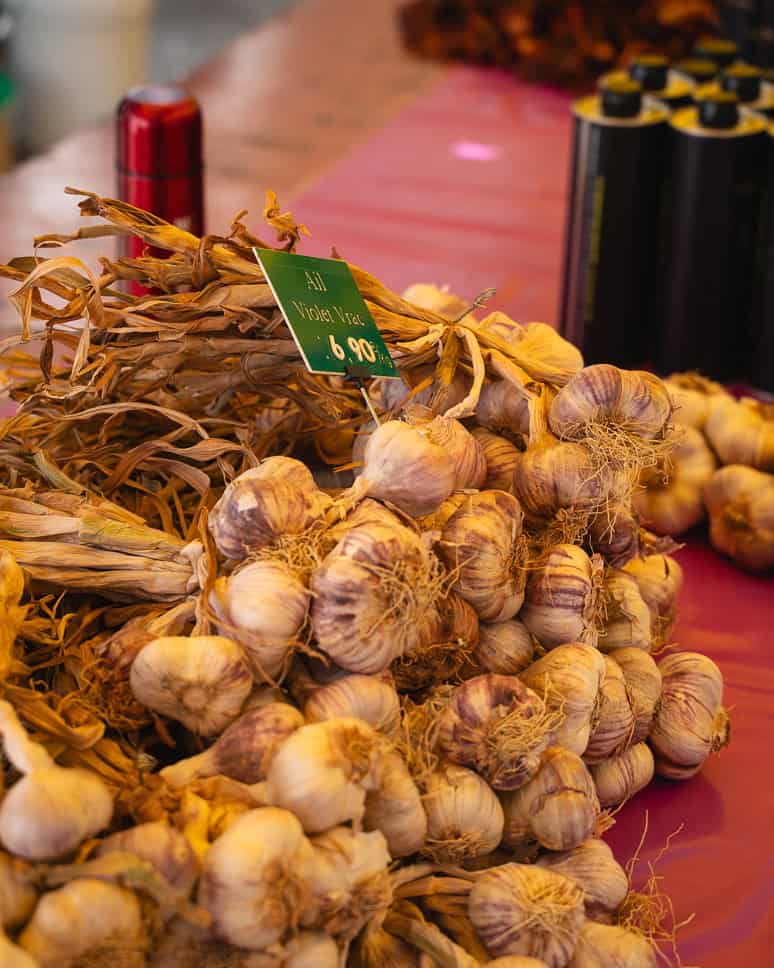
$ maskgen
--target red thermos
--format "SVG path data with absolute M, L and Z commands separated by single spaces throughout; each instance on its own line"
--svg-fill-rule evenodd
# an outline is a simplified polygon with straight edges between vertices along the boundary
M 203 235 L 202 132 L 201 112 L 195 99 L 180 87 L 169 85 L 147 85 L 130 90 L 117 109 L 117 156 L 118 198 L 135 206 L 149 211 L 197 235 Z M 146 245 L 141 239 L 133 236 L 128 238 L 124 252 L 133 257 L 141 254 Z

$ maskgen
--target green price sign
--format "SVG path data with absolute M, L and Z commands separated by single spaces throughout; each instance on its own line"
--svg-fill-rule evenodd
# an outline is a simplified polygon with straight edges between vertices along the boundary
M 351 366 L 365 368 L 370 375 L 395 378 L 399 375 L 382 337 L 359 292 L 346 261 L 308 257 L 274 250 L 254 248 L 254 254 L 262 269 L 309 371 L 321 374 L 345 374 Z

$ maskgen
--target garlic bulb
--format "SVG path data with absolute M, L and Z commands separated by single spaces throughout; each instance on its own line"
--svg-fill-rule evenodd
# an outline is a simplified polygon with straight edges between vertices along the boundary
M 699 375 L 699 373 L 674 373 L 664 380 L 672 398 L 674 407 L 673 419 L 679 424 L 701 430 L 703 429 L 710 411 L 718 395 L 728 395 L 721 385 Z
M 310 472 L 299 462 L 293 461 L 294 469 L 289 473 L 285 470 L 276 475 L 267 473 L 261 466 L 246 471 L 229 484 L 210 513 L 208 526 L 220 553 L 230 559 L 239 560 L 283 537 L 302 533 L 319 523 L 331 500 L 313 484 L 309 487 Z
M 502 621 L 512 617 L 518 612 L 524 599 L 526 549 L 522 533 L 523 514 L 517 500 L 512 495 L 499 491 L 483 491 L 469 496 L 443 528 L 440 552 L 448 567 L 455 570 L 454 590 L 474 607 L 480 619 L 487 621 Z
M 653 754 L 646 743 L 640 742 L 631 746 L 619 755 L 603 761 L 591 767 L 591 772 L 596 788 L 600 803 L 603 808 L 616 806 L 628 800 L 647 786 L 653 778 L 655 768 Z
M 610 566 L 620 569 L 641 553 L 641 537 L 640 522 L 626 503 L 621 504 L 612 505 L 602 512 L 592 515 L 588 521 L 587 541 L 592 551 L 601 555 Z
M 710 519 L 710 539 L 716 549 L 732 557 L 737 564 L 753 572 L 764 571 L 774 566 L 774 474 L 768 474 L 738 465 L 730 465 L 716 472 L 705 486 L 704 495 Z
M 661 673 L 653 658 L 641 649 L 630 647 L 615 650 L 608 655 L 623 671 L 628 700 L 634 717 L 634 723 L 631 738 L 632 745 L 641 743 L 649 734 L 656 707 L 661 695 L 662 683 Z
M 502 837 L 504 820 L 502 807 L 488 784 L 475 773 L 465 768 L 450 763 L 443 765 L 427 779 L 425 786 L 424 806 L 427 816 L 427 839 L 423 852 L 438 862 L 455 862 L 488 854 L 499 845 Z
M 121 967 L 144 968 L 148 941 L 143 925 L 140 904 L 133 893 L 115 885 L 91 878 L 73 880 L 59 889 L 44 894 L 19 938 L 19 945 L 37 960 L 42 968 L 68 968 L 95 963 L 99 959 L 105 959 L 110 951 L 121 950 Z
M 12 942 L 0 930 L 0 963 L 5 968 L 40 968 L 40 963 L 29 954 Z
M 401 421 L 389 421 L 382 424 L 371 434 L 365 447 L 362 472 L 352 489 L 352 497 L 358 499 L 367 495 L 390 502 L 414 517 L 432 514 L 454 489 L 456 476 L 454 460 L 444 449 L 431 441 L 420 431 Z
M 3 930 L 19 928 L 26 922 L 35 906 L 37 899 L 37 891 L 35 887 L 35 872 L 31 865 L 4 852 L 0 852 L 0 936 Z
M 392 900 L 392 895 L 388 870 L 390 859 L 385 840 L 380 832 L 358 832 L 345 827 L 337 827 L 311 839 L 312 850 L 302 861 L 300 875 L 309 894 L 301 912 L 301 923 L 306 927 L 322 931 L 345 941 L 351 940 L 371 919 L 383 917 Z
M 718 667 L 707 657 L 693 652 L 681 652 L 666 657 L 659 665 L 663 680 L 662 694 L 650 734 L 650 742 L 654 752 L 656 774 L 672 779 L 686 779 L 698 773 L 710 753 L 718 751 L 729 742 L 730 730 L 729 718 L 722 706 L 723 680 Z
M 477 427 L 472 430 L 472 434 L 481 445 L 486 465 L 486 475 L 483 488 L 501 490 L 512 492 L 513 480 L 515 469 L 521 458 L 521 453 L 509 440 L 482 427 Z
M 468 908 L 471 922 L 489 952 L 495 957 L 507 955 L 525 955 L 541 959 L 548 968 L 564 968 L 572 954 L 584 921 L 583 892 L 568 878 L 540 867 L 509 863 L 487 871 L 475 882 L 470 892 Z
M 526 783 L 537 771 L 541 762 L 541 754 L 553 739 L 552 731 L 558 717 L 546 709 L 543 700 L 516 677 L 489 674 L 472 678 L 455 689 L 449 701 L 438 717 L 437 748 L 449 761 L 475 769 L 495 790 L 514 790 Z
M 293 648 L 306 621 L 311 593 L 288 565 L 278 560 L 265 559 L 248 563 L 228 577 L 217 578 L 209 600 L 218 619 L 218 629 L 222 634 L 240 642 L 258 681 L 278 681 L 284 673 Z
M 585 643 L 596 645 L 598 637 L 597 623 L 599 606 L 601 561 L 597 556 L 591 558 L 579 547 L 568 544 L 561 544 L 550 548 L 532 569 L 527 584 L 525 602 L 519 617 L 546 650 L 565 643 Z
M 493 433 L 526 447 L 532 438 L 532 431 L 534 404 L 530 394 L 510 381 L 502 379 L 484 382 L 474 414 L 480 426 Z
M 640 475 L 640 489 L 633 494 L 633 505 L 643 524 L 657 534 L 676 535 L 682 534 L 701 521 L 704 516 L 703 487 L 715 471 L 716 461 L 700 431 L 688 426 L 678 428 L 674 435 L 674 442 L 668 456 L 655 468 L 649 468 Z
M 372 674 L 386 669 L 394 659 L 421 644 L 422 620 L 434 602 L 439 586 L 436 562 L 416 534 L 405 527 L 374 524 L 363 525 L 349 530 L 312 576 L 311 587 L 314 597 L 311 613 L 312 629 L 319 647 L 341 667 L 353 672 Z
M 454 490 L 477 489 L 483 486 L 487 470 L 485 457 L 481 445 L 458 420 L 441 415 L 434 415 L 428 408 L 417 405 L 406 408 L 405 415 L 408 423 L 422 433 L 428 440 L 442 448 L 452 459 L 455 471 Z
M 606 673 L 600 688 L 597 707 L 588 744 L 584 753 L 584 759 L 587 764 L 596 764 L 621 752 L 630 745 L 634 728 L 634 714 L 630 705 L 623 671 L 610 656 L 605 656 Z
M 569 878 L 583 891 L 587 917 L 603 920 L 613 915 L 629 892 L 629 882 L 625 871 L 616 860 L 610 847 L 601 839 L 591 838 L 584 841 L 574 848 L 562 852 L 542 854 L 535 862 L 540 866 Z
M 530 374 L 532 378 L 541 382 L 561 387 L 584 365 L 580 351 L 571 343 L 563 338 L 554 327 L 542 322 L 517 323 L 502 312 L 496 311 L 491 313 L 482 320 L 478 328 L 479 333 L 494 336 L 506 344 L 515 362 Z
M 426 613 L 421 623 L 420 643 L 411 652 L 396 659 L 392 666 L 392 670 L 397 688 L 402 691 L 413 691 L 431 687 L 439 682 L 456 680 L 479 642 L 479 621 L 475 610 L 458 594 L 451 592 Z
M 641 558 L 634 558 L 624 566 L 624 570 L 635 577 L 642 597 L 651 610 L 651 627 L 654 646 L 667 643 L 677 616 L 677 599 L 683 583 L 683 574 L 681 566 L 673 557 L 663 554 L 656 554 Z
M 618 648 L 635 647 L 650 652 L 652 645 L 651 616 L 649 607 L 642 597 L 636 579 L 628 572 L 610 568 L 604 574 L 603 593 L 606 615 L 599 637 L 599 648 L 603 651 L 608 652 Z
M 217 735 L 237 717 L 252 687 L 252 677 L 240 647 L 235 641 L 219 636 L 172 636 L 158 638 L 144 647 L 132 664 L 130 675 L 131 689 L 136 699 L 149 709 L 182 723 L 192 732 L 204 736 Z
M 672 412 L 672 401 L 665 385 L 658 377 L 648 372 L 623 370 L 609 364 L 594 364 L 581 370 L 561 389 L 552 402 L 549 411 L 549 425 L 554 434 L 563 439 L 582 439 L 588 435 L 589 426 L 609 424 L 638 437 L 649 439 L 662 435 Z
M 517 617 L 502 622 L 492 623 L 482 623 L 479 627 L 479 641 L 472 657 L 475 664 L 484 672 L 505 676 L 517 675 L 527 668 L 533 660 L 535 651 L 535 642 L 525 625 Z
M 379 789 L 387 741 L 361 720 L 342 717 L 304 726 L 294 733 L 280 746 L 269 767 L 267 794 L 271 803 L 291 811 L 298 817 L 306 832 L 315 833 L 349 821 L 360 823 L 364 814 L 366 793 Z
M 183 898 L 189 897 L 199 874 L 199 866 L 197 857 L 187 838 L 181 832 L 164 821 L 155 821 L 140 824 L 107 837 L 99 844 L 94 856 L 99 857 L 115 852 L 130 853 L 153 865 L 178 895 Z
M 341 962 L 341 955 L 337 945 L 333 938 L 321 932 L 301 931 L 284 946 L 282 954 L 282 968 L 340 968 Z
M 254 784 L 266 779 L 270 762 L 276 751 L 289 736 L 304 724 L 304 718 L 299 711 L 287 703 L 272 702 L 247 712 L 225 729 L 213 745 L 200 754 L 179 761 L 163 769 L 160 774 L 172 788 L 182 788 L 197 778 L 223 775 L 243 783 Z
M 327 685 L 316 688 L 305 703 L 303 709 L 306 722 L 317 722 L 343 716 L 359 718 L 386 736 L 395 737 L 400 724 L 400 702 L 394 686 L 375 677 L 353 674 L 344 676 Z
M 505 820 L 503 845 L 514 848 L 536 841 L 548 850 L 567 850 L 577 846 L 592 835 L 600 809 L 593 780 L 582 760 L 576 754 L 556 746 L 545 750 L 538 772 L 526 785 L 502 797 Z
M 397 752 L 389 751 L 383 755 L 381 766 L 381 777 L 378 789 L 367 792 L 363 822 L 365 830 L 379 830 L 385 837 L 392 858 L 408 856 L 418 851 L 424 844 L 427 834 L 427 819 L 419 791 L 410 774 L 402 757 Z
M 0 700 L 0 732 L 5 753 L 10 763 L 24 775 L 7 790 L 0 804 L 0 843 L 14 855 L 31 860 L 49 860 L 64 856 L 108 825 L 113 814 L 113 801 L 107 787 L 96 773 L 83 769 L 61 767 L 56 765 L 44 747 L 30 740 L 10 703 Z
M 559 646 L 535 662 L 521 673 L 520 678 L 532 689 L 544 698 L 548 707 L 561 713 L 561 721 L 554 731 L 554 743 L 580 755 L 584 753 L 590 736 L 593 716 L 596 710 L 599 691 L 606 672 L 606 665 L 603 655 L 593 646 L 572 643 Z
M 199 904 L 212 916 L 212 929 L 216 936 L 234 945 L 253 950 L 261 950 L 282 939 L 286 932 L 297 923 L 308 892 L 301 873 L 311 854 L 312 848 L 295 816 L 287 811 L 265 806 L 244 813 L 213 843 L 205 855 L 198 893 Z
M 747 398 L 737 401 L 729 396 L 718 396 L 713 402 L 706 421 L 705 434 L 723 465 L 743 465 L 765 471 L 774 472 L 774 405 Z
M 656 968 L 657 964 L 656 950 L 646 938 L 635 932 L 622 927 L 597 923 L 593 921 L 586 921 L 581 931 L 573 957 L 568 963 L 568 968 L 618 968 L 624 964 L 627 968 Z

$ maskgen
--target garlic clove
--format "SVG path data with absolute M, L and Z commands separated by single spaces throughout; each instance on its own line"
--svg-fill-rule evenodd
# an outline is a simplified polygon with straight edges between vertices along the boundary
M 317 722 L 343 716 L 359 718 L 386 736 L 395 737 L 400 724 L 400 702 L 394 686 L 375 677 L 353 674 L 344 676 L 329 684 L 315 689 L 304 705 L 304 718 L 309 722 Z
M 550 968 L 564 968 L 573 952 L 584 921 L 583 891 L 567 878 L 540 867 L 508 863 L 487 871 L 476 880 L 470 892 L 468 908 L 470 919 L 477 933 L 492 956 L 524 955 L 541 959 Z
M 774 566 L 774 475 L 736 465 L 729 465 L 716 472 L 704 486 L 704 495 L 710 519 L 710 539 L 716 549 L 729 556 L 742 567 L 755 572 L 764 571 Z
M 575 642 L 596 645 L 598 638 L 598 623 L 600 603 L 601 560 L 596 556 L 590 558 L 581 548 L 568 544 L 559 544 L 549 549 L 534 566 L 527 582 L 525 601 L 519 617 L 544 648 L 551 649 L 561 644 Z
M 132 664 L 130 678 L 132 691 L 139 702 L 156 712 L 183 723 L 190 731 L 203 736 L 217 735 L 237 717 L 252 687 L 252 676 L 239 644 L 221 636 L 174 636 L 157 638 L 143 648 Z
M 616 860 L 610 847 L 599 838 L 589 838 L 570 850 L 543 854 L 535 861 L 539 866 L 563 875 L 573 881 L 584 892 L 584 902 L 587 916 L 596 919 L 607 919 L 617 910 L 629 891 L 629 882 L 626 872 Z
M 653 779 L 655 766 L 652 752 L 646 743 L 640 742 L 618 755 L 590 767 L 601 806 L 605 808 L 616 806 L 630 799 L 647 786 Z
M 188 840 L 181 832 L 164 821 L 156 821 L 141 824 L 106 837 L 98 846 L 94 856 L 101 857 L 114 852 L 130 853 L 152 864 L 181 898 L 189 898 L 199 874 L 198 860 Z
M 581 930 L 573 957 L 568 963 L 568 968 L 618 968 L 624 964 L 627 968 L 656 968 L 657 964 L 656 950 L 646 938 L 635 932 L 622 927 L 597 923 L 593 921 L 586 921 Z
M 385 754 L 382 761 L 382 774 L 378 789 L 368 792 L 366 796 L 363 822 L 366 830 L 378 830 L 384 835 L 392 858 L 405 857 L 417 852 L 424 845 L 427 834 L 428 823 L 420 794 L 401 756 L 393 750 Z
M 424 806 L 427 816 L 427 840 L 422 852 L 436 861 L 457 863 L 462 860 L 486 855 L 498 846 L 502 837 L 504 820 L 502 808 L 496 796 L 486 782 L 473 771 L 448 762 L 429 776 L 425 784 Z

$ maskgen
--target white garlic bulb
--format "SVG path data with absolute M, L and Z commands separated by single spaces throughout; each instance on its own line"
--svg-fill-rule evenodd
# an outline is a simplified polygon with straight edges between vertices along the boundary
M 623 671 L 610 656 L 605 656 L 606 671 L 600 690 L 589 742 L 584 753 L 584 759 L 587 764 L 597 764 L 621 752 L 631 744 L 635 722 Z
M 764 571 L 774 566 L 774 475 L 738 465 L 729 465 L 716 472 L 705 485 L 704 494 L 710 519 L 710 539 L 716 549 L 729 556 L 742 567 L 754 572 Z
M 519 610 L 524 599 L 526 547 L 522 534 L 523 515 L 517 499 L 503 491 L 483 491 L 467 497 L 443 528 L 439 552 L 456 576 L 452 588 L 474 608 L 481 619 L 487 621 L 503 621 L 514 616 Z
M 520 678 L 539 695 L 545 698 L 546 704 L 561 714 L 560 724 L 554 729 L 554 743 L 580 755 L 585 752 L 591 732 L 592 720 L 596 710 L 599 692 L 607 669 L 604 657 L 594 646 L 571 643 L 559 646 L 540 658 L 521 673 Z
M 267 793 L 270 802 L 293 812 L 302 823 L 305 831 L 315 833 L 349 821 L 360 823 L 364 815 L 366 793 L 379 789 L 383 767 L 383 757 L 387 750 L 387 740 L 361 720 L 341 717 L 304 726 L 293 734 L 280 746 L 269 767 Z
M 232 638 L 240 643 L 258 681 L 278 681 L 286 670 L 290 654 L 306 621 L 311 595 L 304 584 L 288 565 L 278 560 L 265 559 L 250 562 L 229 576 L 217 579 L 210 597 L 210 602 L 219 621 L 218 628 L 222 635 Z
M 495 957 L 510 955 L 524 955 L 541 959 L 548 968 L 564 968 L 573 952 L 584 921 L 584 896 L 582 890 L 569 879 L 561 875 L 534 865 L 530 866 L 508 863 L 489 870 L 476 880 L 470 892 L 468 908 L 470 920 L 487 949 Z
M 737 401 L 729 395 L 718 395 L 713 401 L 706 421 L 705 434 L 723 465 L 742 465 L 774 473 L 774 405 L 747 398 Z
M 233 945 L 253 950 L 261 950 L 282 939 L 290 927 L 297 923 L 308 892 L 301 875 L 304 865 L 310 859 L 312 848 L 295 816 L 286 810 L 266 807 L 249 811 L 239 816 L 211 846 L 205 855 L 198 893 L 199 904 L 211 915 L 213 933 Z
M 441 415 L 435 415 L 428 408 L 417 405 L 406 408 L 405 415 L 409 425 L 419 430 L 428 440 L 442 448 L 452 458 L 455 473 L 454 490 L 476 489 L 482 487 L 486 476 L 486 462 L 481 445 L 458 420 Z
M 605 808 L 616 806 L 630 799 L 652 782 L 655 769 L 654 758 L 649 746 L 644 741 L 631 746 L 619 755 L 603 761 L 591 767 L 591 771 L 601 806 Z
M 106 837 L 99 845 L 94 856 L 99 857 L 115 852 L 129 853 L 152 864 L 177 894 L 183 898 L 189 897 L 199 874 L 199 865 L 197 857 L 187 838 L 177 829 L 165 821 L 160 820 L 141 824 Z
M 551 742 L 558 717 L 547 711 L 543 700 L 517 677 L 489 674 L 472 678 L 456 688 L 438 718 L 437 745 L 439 750 L 448 760 L 477 770 L 495 790 L 514 790 L 526 783 L 539 769 L 542 753 Z
M 654 646 L 662 645 L 668 641 L 677 616 L 678 596 L 683 584 L 683 574 L 681 566 L 673 557 L 665 554 L 654 554 L 643 558 L 635 557 L 625 565 L 623 570 L 635 577 L 642 597 L 651 610 L 651 627 Z
M 617 910 L 629 891 L 629 882 L 626 872 L 616 860 L 610 847 L 601 839 L 591 837 L 570 850 L 543 854 L 535 861 L 538 865 L 567 877 L 583 890 L 587 917 L 602 919 L 610 916 Z
M 582 760 L 574 753 L 557 746 L 545 750 L 537 774 L 524 786 L 502 797 L 505 822 L 503 842 L 506 846 L 516 848 L 535 841 L 548 850 L 567 850 L 577 846 L 592 834 L 600 809 L 592 778 Z
M 519 616 L 529 630 L 547 650 L 565 643 L 585 643 L 596 645 L 598 638 L 598 618 L 602 564 L 597 555 L 591 558 L 580 548 L 569 544 L 561 544 L 553 547 L 536 563 L 529 575 L 524 605 Z
M 650 731 L 657 704 L 661 696 L 662 682 L 661 673 L 653 658 L 643 650 L 633 647 L 629 647 L 615 650 L 609 654 L 623 672 L 628 699 L 634 716 L 634 724 L 631 737 L 631 744 L 636 745 L 646 739 Z
M 472 657 L 475 664 L 484 672 L 507 676 L 518 674 L 528 667 L 534 658 L 535 650 L 534 640 L 524 624 L 517 617 L 506 621 L 494 623 L 481 623 L 479 627 L 479 640 Z
M 160 774 L 168 784 L 175 788 L 182 788 L 198 777 L 222 775 L 247 784 L 258 783 L 266 778 L 271 760 L 276 751 L 289 736 L 304 724 L 304 718 L 300 712 L 288 703 L 272 702 L 244 713 L 221 734 L 213 745 L 201 753 L 179 761 L 163 769 Z
M 622 927 L 597 923 L 593 921 L 586 921 L 580 933 L 574 954 L 568 964 L 568 968 L 618 968 L 624 964 L 627 968 L 656 968 L 657 964 L 656 950 L 644 936 Z
M 609 652 L 617 648 L 635 647 L 650 653 L 652 645 L 651 614 L 649 606 L 642 597 L 636 579 L 630 573 L 617 569 L 610 568 L 605 571 L 603 579 L 603 599 L 605 607 L 605 617 L 599 636 L 599 647 L 602 651 Z
M 471 770 L 452 764 L 443 764 L 438 770 L 430 775 L 425 784 L 424 806 L 427 816 L 427 839 L 423 852 L 440 862 L 456 862 L 489 854 L 498 846 L 502 837 L 504 820 L 502 808 L 496 796 L 486 782 Z
M 61 767 L 56 765 L 44 747 L 29 740 L 10 703 L 0 700 L 0 731 L 5 752 L 10 763 L 24 775 L 9 788 L 0 803 L 0 841 L 13 855 L 32 860 L 49 860 L 64 856 L 108 825 L 113 814 L 113 802 L 109 790 L 97 774 L 83 769 Z
M 380 783 L 378 788 L 367 793 L 363 822 L 365 830 L 378 830 L 384 835 L 392 858 L 408 856 L 418 851 L 424 844 L 427 834 L 427 818 L 419 791 L 401 755 L 394 751 L 388 751 L 382 758 Z
M 308 722 L 317 722 L 340 716 L 359 718 L 386 736 L 395 737 L 400 724 L 400 702 L 394 686 L 374 676 L 353 674 L 344 676 L 314 690 L 303 705 L 304 717 Z
M 203 736 L 217 735 L 237 717 L 252 687 L 252 676 L 239 644 L 221 636 L 172 636 L 158 638 L 144 647 L 131 665 L 130 684 L 135 698 L 147 708 L 184 724 L 190 731 Z
M 19 938 L 19 945 L 37 960 L 42 968 L 74 968 L 91 963 L 90 958 L 104 957 L 107 949 L 122 949 L 122 965 L 128 968 L 141 968 L 145 965 L 148 940 L 143 924 L 140 904 L 133 893 L 115 885 L 91 878 L 80 878 L 43 895 Z
M 474 427 L 471 433 L 481 445 L 486 464 L 486 477 L 482 488 L 508 491 L 512 493 L 514 471 L 521 458 L 521 453 L 508 439 L 482 427 Z

